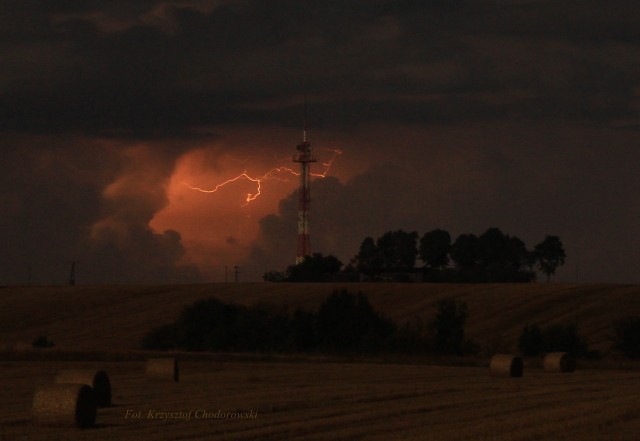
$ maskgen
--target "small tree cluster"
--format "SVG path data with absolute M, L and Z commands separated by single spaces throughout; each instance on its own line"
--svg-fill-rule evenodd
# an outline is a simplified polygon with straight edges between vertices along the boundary
M 357 271 L 373 280 L 383 272 L 406 273 L 413 269 L 418 255 L 424 264 L 423 268 L 424 280 L 433 282 L 528 282 L 535 279 L 534 265 L 549 278 L 563 264 L 566 256 L 560 239 L 556 236 L 546 236 L 543 242 L 536 245 L 533 251 L 529 251 L 522 240 L 514 236 L 505 235 L 499 228 L 490 228 L 479 236 L 472 234 L 460 234 L 452 244 L 450 233 L 444 230 L 436 229 L 425 233 L 418 242 L 418 235 L 415 231 L 410 233 L 400 230 L 387 232 L 376 240 L 370 237 L 365 238 L 358 253 L 352 260 L 352 265 Z M 454 266 L 448 267 L 452 261 Z
M 331 255 L 325 256 L 320 253 L 314 253 L 313 255 L 307 256 L 298 264 L 289 266 L 285 272 L 271 271 L 266 272 L 263 276 L 263 280 L 269 282 L 329 282 L 334 280 L 341 269 L 343 265 L 335 256 Z
M 214 298 L 199 301 L 184 309 L 178 319 L 172 324 L 159 327 L 153 330 L 144 337 L 142 347 L 148 349 L 180 349 L 191 351 L 284 351 L 290 349 L 294 342 L 290 340 L 290 329 L 291 321 L 285 312 L 269 305 L 261 304 L 251 307 L 226 303 Z
M 535 279 L 534 266 L 547 276 L 548 282 L 558 267 L 564 264 L 566 255 L 561 240 L 556 236 L 548 236 L 530 252 L 520 238 L 507 235 L 497 228 L 490 228 L 479 236 L 472 234 L 460 234 L 452 244 L 450 233 L 439 228 L 428 232 L 420 238 L 417 232 L 407 232 L 402 230 L 388 231 L 376 239 L 368 237 L 363 240 L 357 253 L 346 267 L 334 256 L 315 253 L 296 265 L 289 266 L 285 272 L 269 271 L 264 274 L 263 280 L 273 282 L 325 282 L 339 279 L 352 281 L 359 280 L 361 275 L 370 280 L 392 280 L 401 282 L 415 280 L 408 273 L 419 273 L 421 268 L 415 268 L 418 257 L 423 261 L 422 272 L 423 280 L 429 282 L 529 282 Z
M 468 234 L 460 235 L 452 245 L 450 253 L 452 259 L 456 264 L 458 280 L 465 282 L 527 282 L 533 280 L 535 275 L 531 269 L 535 259 L 534 255 L 528 251 L 523 241 L 516 237 L 507 235 L 497 228 L 491 228 L 479 236 Z
M 293 282 L 324 282 L 331 281 L 334 277 L 341 269 L 343 265 L 336 257 L 332 255 L 324 256 L 320 253 L 315 253 L 310 256 L 306 256 L 302 262 L 296 265 L 288 266 L 286 281 Z
M 409 272 L 414 268 L 416 261 L 418 252 L 416 243 L 418 236 L 418 232 L 406 232 L 402 230 L 388 231 L 376 240 L 370 237 L 365 238 L 361 245 L 358 253 L 353 259 L 353 265 L 359 273 L 374 278 L 384 272 L 399 275 Z
M 523 329 L 518 341 L 518 347 L 521 353 L 526 356 L 536 356 L 551 352 L 568 352 L 576 356 L 586 356 L 588 352 L 588 346 L 585 341 L 579 334 L 575 325 L 555 324 L 543 329 L 536 325 L 526 325 Z

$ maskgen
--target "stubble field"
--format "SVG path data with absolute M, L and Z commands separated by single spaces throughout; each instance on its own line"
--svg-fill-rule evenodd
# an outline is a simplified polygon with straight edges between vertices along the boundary
M 469 304 L 467 335 L 485 347 L 514 352 L 517 336 L 525 324 L 575 323 L 592 347 L 609 356 L 611 323 L 629 315 L 640 315 L 640 286 L 630 285 L 427 285 L 361 284 L 355 285 L 223 284 L 163 287 L 0 287 L 0 440 L 244 440 L 510 440 L 638 440 L 640 431 L 640 366 L 628 362 L 624 369 L 612 369 L 617 363 L 582 363 L 574 374 L 546 374 L 530 359 L 522 379 L 490 377 L 487 358 L 470 360 L 476 367 L 435 366 L 427 359 L 370 359 L 355 361 L 303 356 L 291 357 L 181 354 L 180 383 L 153 382 L 144 377 L 144 361 L 149 354 L 136 351 L 145 332 L 175 319 L 183 307 L 199 299 L 214 296 L 226 301 L 248 304 L 267 301 L 284 307 L 314 309 L 335 289 L 346 287 L 366 293 L 374 307 L 398 322 L 417 316 L 430 319 L 440 298 L 451 297 Z M 113 406 L 98 410 L 97 427 L 87 430 L 35 427 L 31 421 L 31 405 L 35 389 L 51 383 L 58 372 L 68 368 L 105 369 L 113 386 Z M 39 335 L 46 335 L 57 344 L 54 350 L 29 350 L 30 342 Z M 237 418 L 244 413 L 256 418 Z
M 580 370 L 570 374 L 550 374 L 538 369 L 528 369 L 520 379 L 491 377 L 487 368 L 364 363 L 310 362 L 228 362 L 192 361 L 182 363 L 180 383 L 157 382 L 145 379 L 143 362 L 57 362 L 17 361 L 1 363 L 2 391 L 1 440 L 51 441 L 56 440 L 277 440 L 294 439 L 317 440 L 510 440 L 636 440 L 640 431 L 640 375 L 634 371 Z M 98 410 L 97 427 L 87 430 L 35 427 L 30 421 L 31 401 L 35 388 L 50 383 L 58 370 L 72 367 L 104 369 L 110 374 L 113 391 L 113 406 Z M 238 418 L 241 413 L 254 418 Z

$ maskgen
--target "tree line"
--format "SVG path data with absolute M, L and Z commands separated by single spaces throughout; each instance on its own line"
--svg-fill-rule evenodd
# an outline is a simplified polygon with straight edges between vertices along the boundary
M 466 355 L 478 353 L 480 347 L 465 337 L 464 326 L 468 316 L 466 304 L 450 299 L 443 299 L 438 302 L 435 316 L 429 321 L 415 319 L 400 326 L 374 309 L 362 291 L 354 294 L 344 289 L 335 291 L 324 300 L 316 311 L 297 309 L 292 312 L 275 305 L 265 304 L 247 306 L 223 302 L 215 298 L 201 300 L 185 308 L 175 322 L 154 329 L 144 336 L 141 348 L 149 350 L 170 350 L 240 352 L 346 354 L 409 353 L 428 353 Z
M 284 307 L 265 303 L 249 306 L 223 302 L 215 298 L 204 299 L 184 308 L 177 320 L 152 330 L 143 337 L 142 348 L 149 350 L 175 350 L 198 351 L 343 354 L 347 355 L 392 353 L 403 354 L 476 355 L 482 352 L 490 356 L 496 351 L 494 347 L 482 347 L 466 336 L 465 326 L 470 314 L 466 303 L 452 298 L 440 298 L 435 305 L 435 314 L 429 319 L 417 316 L 399 325 L 376 310 L 362 292 L 353 293 L 344 289 L 333 291 L 316 310 L 295 309 L 293 312 Z M 550 352 L 570 352 L 575 356 L 595 359 L 603 357 L 598 351 L 590 351 L 587 342 L 579 333 L 575 324 L 555 323 L 545 327 L 526 323 L 517 341 L 519 353 L 528 357 L 538 357 Z M 640 359 L 640 316 L 631 316 L 614 323 L 611 337 L 613 354 L 635 360 Z M 33 346 L 44 348 L 54 346 L 45 335 L 33 341 Z
M 461 234 L 453 242 L 449 232 L 441 229 L 432 230 L 419 237 L 417 232 L 407 232 L 402 230 L 388 231 L 376 239 L 368 237 L 363 240 L 357 253 L 346 266 L 333 255 L 325 256 L 319 253 L 307 256 L 300 264 L 289 266 L 285 272 L 271 271 L 264 274 L 264 281 L 321 282 L 338 280 L 345 281 L 384 281 L 466 282 L 470 283 L 497 282 L 530 282 L 536 280 L 535 268 L 545 275 L 548 282 L 558 267 L 565 263 L 566 254 L 562 242 L 558 236 L 548 235 L 530 251 L 519 237 L 504 234 L 499 228 L 490 228 L 478 236 L 471 234 Z M 416 266 L 419 258 L 423 265 Z

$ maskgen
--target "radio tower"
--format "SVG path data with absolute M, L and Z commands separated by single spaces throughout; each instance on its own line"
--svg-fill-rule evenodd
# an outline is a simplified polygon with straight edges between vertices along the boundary
M 311 255 L 310 246 L 309 223 L 310 197 L 310 192 L 309 173 L 310 163 L 318 161 L 311 154 L 311 145 L 307 140 L 307 104 L 305 95 L 303 142 L 296 147 L 300 153 L 293 156 L 293 162 L 300 162 L 300 177 L 299 200 L 298 225 L 298 244 L 297 249 L 296 264 L 301 263 L 307 255 Z

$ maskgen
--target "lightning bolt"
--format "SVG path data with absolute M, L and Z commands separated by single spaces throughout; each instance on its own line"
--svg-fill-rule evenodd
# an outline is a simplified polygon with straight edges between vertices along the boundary
M 256 189 L 254 193 L 247 193 L 244 206 L 258 198 L 262 193 L 262 181 L 269 180 L 277 180 L 283 182 L 288 182 L 288 179 L 279 176 L 283 174 L 287 174 L 298 177 L 301 174 L 288 167 L 276 167 L 269 170 L 263 175 L 255 177 L 248 175 L 246 170 L 235 177 L 218 184 L 211 189 L 206 189 L 193 186 L 185 182 L 182 183 L 190 188 L 190 189 L 204 193 L 214 193 L 227 185 L 240 180 L 247 180 L 256 184 Z M 326 177 L 336 158 L 343 153 L 340 149 L 326 149 L 332 153 L 332 156 L 326 161 L 322 163 L 324 170 L 322 173 L 310 173 L 311 176 L 322 178 Z
M 331 168 L 336 158 L 343 153 L 342 150 L 336 149 L 326 149 L 329 151 L 333 153 L 333 154 L 329 160 L 322 163 L 322 164 L 325 168 L 323 173 L 310 173 L 311 176 L 322 178 L 325 178 L 327 174 Z M 299 173 L 295 174 L 299 176 Z

